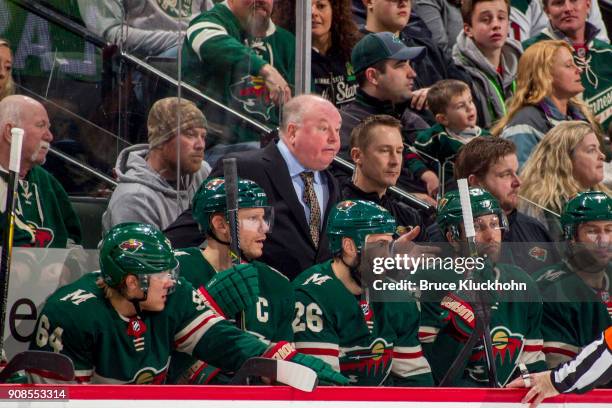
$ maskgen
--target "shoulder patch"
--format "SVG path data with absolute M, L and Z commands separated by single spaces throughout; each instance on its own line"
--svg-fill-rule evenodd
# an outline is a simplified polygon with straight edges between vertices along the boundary
M 331 280 L 332 278 L 331 276 L 318 273 L 314 273 L 309 277 L 302 283 L 302 286 L 305 286 L 311 283 L 315 285 L 320 286 L 327 281 Z
M 554 269 L 552 269 L 541 274 L 536 280 L 536 282 L 541 283 L 545 281 L 550 282 L 554 282 L 559 280 L 560 278 L 569 273 L 566 271 Z

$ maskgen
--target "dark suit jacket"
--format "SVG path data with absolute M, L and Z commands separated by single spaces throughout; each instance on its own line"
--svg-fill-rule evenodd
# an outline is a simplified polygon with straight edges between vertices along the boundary
M 291 280 L 308 267 L 331 258 L 328 240 L 324 230 L 331 207 L 340 200 L 340 190 L 336 180 L 329 171 L 323 171 L 328 183 L 329 198 L 322 222 L 323 228 L 318 248 L 315 247 L 310 235 L 308 225 L 303 208 L 294 190 L 286 164 L 275 143 L 270 143 L 263 149 L 230 154 L 225 157 L 237 157 L 238 177 L 255 181 L 267 194 L 269 203 L 274 209 L 274 225 L 264 245 L 263 255 L 259 260 L 277 269 Z M 202 243 L 188 242 L 183 238 L 187 235 L 193 237 L 197 228 L 194 220 L 190 222 L 191 212 L 182 214 L 165 232 L 175 247 Z M 223 175 L 222 160 L 218 160 L 209 177 L 219 177 Z

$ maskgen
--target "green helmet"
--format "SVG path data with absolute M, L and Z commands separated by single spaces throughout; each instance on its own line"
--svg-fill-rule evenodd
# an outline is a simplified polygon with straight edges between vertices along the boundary
M 107 232 L 102 242 L 99 257 L 101 272 L 105 282 L 112 287 L 118 286 L 129 273 L 139 277 L 144 290 L 148 290 L 148 282 L 147 275 L 167 271 L 174 275 L 178 262 L 175 257 L 170 242 L 158 229 L 151 225 L 142 223 L 123 223 L 115 226 Z
M 212 178 L 204 181 L 196 193 L 192 201 L 193 217 L 197 222 L 202 232 L 208 232 L 210 218 L 214 213 L 225 212 L 227 207 L 226 200 L 225 183 L 223 178 Z M 268 206 L 267 197 L 263 189 L 254 182 L 250 180 L 238 178 L 238 208 L 251 208 L 264 207 Z
M 360 251 L 367 235 L 374 234 L 394 233 L 396 229 L 396 222 L 392 215 L 384 208 L 370 201 L 360 200 L 346 200 L 337 204 L 332 211 L 329 217 L 326 230 L 329 240 L 330 248 L 333 254 L 340 252 L 342 247 L 342 238 L 347 237 L 353 240 Z
M 438 204 L 436 221 L 440 228 L 444 233 L 450 229 L 454 239 L 459 239 L 460 235 L 458 226 L 463 224 L 463 219 L 459 191 L 455 190 L 446 193 L 440 200 Z M 478 187 L 470 187 L 469 192 L 473 217 L 475 218 L 489 214 L 497 214 L 500 220 L 502 229 L 508 229 L 508 224 L 507 219 L 496 198 L 486 190 Z
M 561 223 L 564 231 L 565 239 L 572 239 L 575 234 L 577 225 L 589 221 L 603 221 L 612 220 L 612 198 L 605 193 L 600 191 L 590 191 L 578 194 L 566 203 L 561 216 Z

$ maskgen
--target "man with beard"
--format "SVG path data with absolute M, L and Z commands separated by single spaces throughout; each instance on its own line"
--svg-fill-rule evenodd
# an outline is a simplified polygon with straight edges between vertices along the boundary
M 227 195 L 225 178 L 210 178 L 202 184 L 193 200 L 193 213 L 201 232 L 206 238 L 206 248 L 192 247 L 175 251 L 183 276 L 208 299 L 214 298 L 210 303 L 215 310 L 227 318 L 234 318 L 238 313 L 242 313 L 242 328 L 269 344 L 275 344 L 281 341 L 292 341 L 293 335 L 291 324 L 295 302 L 292 288 L 288 279 L 278 271 L 256 260 L 262 256 L 266 235 L 272 226 L 274 213 L 268 202 L 265 192 L 253 181 L 238 178 L 238 240 L 242 261 L 240 265 L 232 267 L 234 255 L 230 248 L 230 228 L 226 200 Z M 172 383 L 209 384 L 222 384 L 230 382 L 232 373 L 222 372 L 217 368 L 183 353 L 174 353 L 168 374 Z M 236 293 L 233 302 L 226 302 L 227 296 L 212 296 L 209 285 L 220 286 Z M 258 292 L 254 297 L 249 294 Z
M 274 0 L 227 0 L 193 19 L 190 23 L 184 45 L 182 70 L 184 80 L 190 84 L 196 86 L 215 99 L 246 114 L 256 120 L 273 126 L 279 123 L 280 106 L 291 97 L 294 73 L 295 47 L 295 40 L 293 35 L 273 23 L 270 18 Z M 240 137 L 244 141 L 260 140 L 255 134 L 242 133 Z
M 162 229 L 171 224 L 189 204 L 197 189 L 210 172 L 210 167 L 204 160 L 205 141 L 207 122 L 202 112 L 190 101 L 173 97 L 158 100 L 150 110 L 148 118 L 148 144 L 137 144 L 124 149 L 119 155 L 115 168 L 119 183 L 112 195 L 107 209 L 103 216 L 102 222 L 105 232 L 117 224 L 130 221 L 147 223 Z M 180 171 L 179 180 L 176 172 Z
M 579 194 L 567 203 L 562 214 L 561 220 L 567 245 L 565 256 L 561 262 L 541 271 L 537 279 L 545 301 L 542 329 L 544 340 L 544 351 L 549 367 L 554 367 L 575 357 L 583 347 L 595 340 L 603 330 L 612 324 L 612 307 L 610 283 L 612 279 L 612 198 L 604 192 L 590 191 Z
M 502 230 L 507 229 L 507 220 L 497 200 L 487 190 L 471 187 L 469 191 L 474 224 L 476 255 L 471 254 L 468 249 L 459 194 L 457 190 L 446 193 L 439 203 L 437 221 L 454 251 L 452 269 L 436 267 L 418 269 L 417 279 L 442 283 L 455 283 L 457 290 L 422 293 L 422 310 L 419 336 L 436 382 L 441 380 L 470 337 L 481 315 L 475 313 L 476 307 L 482 308 L 491 319 L 488 326 L 493 342 L 492 357 L 495 365 L 498 385 L 503 386 L 520 372 L 517 367 L 526 366 L 522 369 L 534 372 L 545 370 L 541 331 L 542 305 L 536 284 L 524 271 L 514 265 L 498 263 L 500 253 Z M 482 387 L 488 386 L 487 367 L 483 343 L 479 341 L 461 364 L 456 377 L 450 380 L 449 386 Z M 512 286 L 525 289 L 497 291 L 485 289 L 470 290 L 471 285 L 462 286 L 469 281 L 474 283 L 505 284 L 520 284 Z M 471 258 L 475 266 L 468 270 L 467 263 Z
M 518 193 L 521 181 L 518 175 L 519 166 L 514 143 L 501 138 L 481 137 L 476 137 L 461 148 L 455 161 L 454 179 L 467 178 L 469 185 L 483 188 L 490 192 L 498 201 L 508 220 L 508 230 L 503 233 L 503 242 L 512 244 L 505 248 L 502 257 L 505 262 L 517 265 L 530 275 L 548 265 L 556 263 L 560 258 L 549 234 L 545 227 L 537 220 L 517 210 L 519 199 Z M 429 232 L 434 241 L 439 241 L 437 228 L 432 228 Z
M 298 351 L 319 357 L 348 378 L 352 385 L 363 386 L 391 385 L 398 386 L 432 386 L 432 380 L 429 365 L 424 357 L 418 339 L 419 313 L 415 301 L 387 302 L 370 302 L 370 286 L 363 287 L 366 277 L 361 275 L 361 270 L 371 270 L 364 254 L 368 245 L 391 245 L 396 227 L 395 221 L 389 212 L 373 202 L 358 200 L 346 200 L 337 204 L 331 213 L 327 229 L 333 259 L 313 266 L 302 273 L 293 282 L 296 293 L 295 316 L 293 327 L 295 343 Z M 398 241 L 405 242 L 413 240 L 416 230 L 403 236 Z M 365 268 L 360 268 L 360 262 L 365 262 Z
M 11 145 L 11 130 L 16 127 L 24 130 L 16 209 L 14 240 L 14 246 L 64 248 L 81 243 L 82 234 L 78 218 L 63 187 L 54 177 L 40 166 L 44 163 L 53 136 L 50 131 L 50 122 L 45 106 L 30 97 L 19 95 L 5 97 L 0 103 L 0 176 L 0 209 L 4 214 L 8 181 L 8 173 Z M 5 227 L 3 222 L 0 231 Z

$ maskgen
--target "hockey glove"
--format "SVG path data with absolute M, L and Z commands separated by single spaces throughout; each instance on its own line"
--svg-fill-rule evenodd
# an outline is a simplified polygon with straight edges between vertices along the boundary
M 290 342 L 282 341 L 275 344 L 264 353 L 263 357 L 278 359 L 289 361 L 308 367 L 315 371 L 319 379 L 322 384 L 343 385 L 347 385 L 349 382 L 347 378 L 335 370 L 327 363 L 316 357 L 299 353 L 295 349 Z
M 234 267 L 218 273 L 206 284 L 206 287 L 200 287 L 200 291 L 207 301 L 209 306 L 213 309 L 220 315 L 224 317 L 233 316 L 249 307 L 257 302 L 260 291 L 259 287 L 258 272 L 255 266 L 247 263 L 233 266 Z

